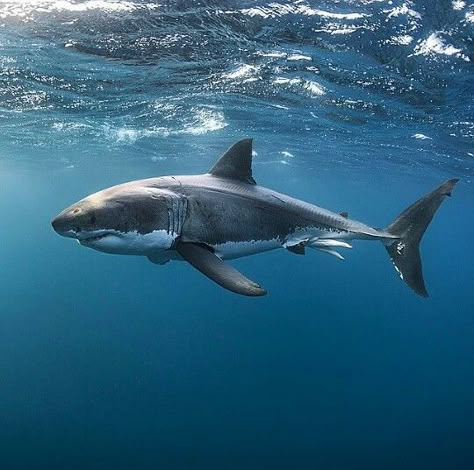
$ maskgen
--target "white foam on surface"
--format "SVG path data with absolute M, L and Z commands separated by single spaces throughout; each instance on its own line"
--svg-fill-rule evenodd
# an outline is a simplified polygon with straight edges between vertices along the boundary
M 413 37 L 409 35 L 402 35 L 398 36 L 392 36 L 390 39 L 386 40 L 387 43 L 395 45 L 401 45 L 406 46 L 412 43 L 413 39 Z
M 446 44 L 445 40 L 442 38 L 438 32 L 436 32 L 431 34 L 428 38 L 422 41 L 415 47 L 414 51 L 414 55 L 434 56 L 437 55 L 455 56 L 468 62 L 470 61 L 469 57 L 463 54 L 461 49 L 449 44 Z
M 332 29 L 328 31 L 331 35 L 342 35 L 351 34 L 357 31 L 358 28 L 350 27 L 344 26 L 346 27 L 340 28 Z
M 259 16 L 263 18 L 273 18 L 291 14 L 298 14 L 306 16 L 318 16 L 324 18 L 354 20 L 370 16 L 369 14 L 359 13 L 340 13 L 327 11 L 313 8 L 303 2 L 300 1 L 292 3 L 285 4 L 273 2 L 265 6 L 261 6 L 252 8 L 242 9 L 241 13 L 245 14 L 252 17 Z
M 301 79 L 297 78 L 291 79 L 283 77 L 277 77 L 277 78 L 273 80 L 273 83 L 278 85 L 283 84 L 287 84 L 291 85 L 301 83 Z
M 278 51 L 262 52 L 264 51 L 257 51 L 255 54 L 262 57 L 277 58 L 284 58 L 288 55 L 286 53 Z
M 308 56 L 300 54 L 292 54 L 287 57 L 287 60 L 292 61 L 299 61 L 301 60 L 310 61 L 313 59 L 309 56 Z
M 304 81 L 303 87 L 308 91 L 313 94 L 316 95 L 324 95 L 325 93 L 325 88 L 316 82 L 312 81 Z
M 452 8 L 455 10 L 462 10 L 466 5 L 465 1 L 461 0 L 453 0 L 452 3 Z
M 193 125 L 186 128 L 182 131 L 177 133 L 196 135 L 200 135 L 205 134 L 211 132 L 220 130 L 224 128 L 228 125 L 226 121 L 222 112 L 216 110 L 206 109 L 201 110 L 197 111 L 195 116 L 196 120 L 196 124 Z
M 280 51 L 272 51 L 266 52 L 262 51 L 258 51 L 254 54 L 261 57 L 276 58 L 284 58 L 290 61 L 302 61 L 300 60 L 308 61 L 312 61 L 312 58 L 310 56 L 304 55 L 298 52 L 291 53 L 287 53 Z
M 93 129 L 93 126 L 91 125 L 86 124 L 77 122 L 66 122 L 58 121 L 53 123 L 51 127 L 56 131 L 61 132 L 68 132 L 75 131 L 81 129 Z
M 412 135 L 412 138 L 414 138 L 422 140 L 432 140 L 432 138 L 421 133 L 417 133 L 417 134 Z
M 223 74 L 223 78 L 228 79 L 234 80 L 239 79 L 251 77 L 255 75 L 259 70 L 260 67 L 246 64 L 243 64 L 231 72 Z
M 203 109 L 192 110 L 194 113 L 189 123 L 183 126 L 177 128 L 172 125 L 170 127 L 156 126 L 144 129 L 138 129 L 126 126 L 120 127 L 113 127 L 106 125 L 101 127 L 101 133 L 112 142 L 120 144 L 132 144 L 141 139 L 153 137 L 167 137 L 171 135 L 201 135 L 220 130 L 226 127 L 228 124 L 225 120 L 224 114 L 220 110 L 203 108 Z
M 288 158 L 294 158 L 294 155 L 291 153 L 287 151 L 280 151 L 280 153 L 283 157 Z
M 152 3 L 144 4 L 136 2 L 115 0 L 106 1 L 104 0 L 89 0 L 81 2 L 77 2 L 68 0 L 23 0 L 19 1 L 5 0 L 0 0 L 0 18 L 14 17 L 27 18 L 33 13 L 50 13 L 66 11 L 67 12 L 77 12 L 98 11 L 106 13 L 119 13 L 132 12 L 139 9 L 156 10 L 161 6 L 157 3 Z
M 325 94 L 326 90 L 323 86 L 318 83 L 314 81 L 304 80 L 300 78 L 294 78 L 278 77 L 272 81 L 276 85 L 286 85 L 293 86 L 297 85 L 302 87 L 305 90 L 309 92 L 314 95 L 320 96 Z
M 277 109 L 288 110 L 289 108 L 289 107 L 277 104 L 270 104 L 270 106 Z
M 421 14 L 418 12 L 410 8 L 408 3 L 405 3 L 400 6 L 392 8 L 393 9 L 384 10 L 385 13 L 388 13 L 387 18 L 391 18 L 401 16 L 407 16 L 418 19 L 421 19 Z

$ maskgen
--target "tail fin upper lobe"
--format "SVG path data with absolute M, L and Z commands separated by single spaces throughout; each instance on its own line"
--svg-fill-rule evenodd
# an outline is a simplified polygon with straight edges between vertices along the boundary
M 447 195 L 450 196 L 453 188 L 459 179 L 452 179 L 445 182 L 433 191 L 417 201 L 400 214 L 396 220 L 386 228 L 386 231 L 400 238 L 390 243 L 390 240 L 385 241 L 386 245 L 386 249 L 401 279 L 412 289 L 418 294 L 424 297 L 428 297 L 428 293 L 426 289 L 423 277 L 421 260 L 419 250 L 419 245 L 422 237 L 437 210 Z

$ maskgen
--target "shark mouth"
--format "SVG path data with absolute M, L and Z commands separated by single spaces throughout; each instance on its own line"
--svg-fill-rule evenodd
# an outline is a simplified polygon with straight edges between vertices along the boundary
M 103 239 L 112 234 L 113 233 L 107 232 L 106 233 L 102 233 L 97 235 L 89 236 L 91 237 L 78 238 L 79 243 L 82 245 L 93 243 Z

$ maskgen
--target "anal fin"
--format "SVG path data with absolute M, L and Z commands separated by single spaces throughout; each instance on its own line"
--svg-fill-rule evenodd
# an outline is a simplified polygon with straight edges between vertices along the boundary
M 225 262 L 206 247 L 200 244 L 184 242 L 179 242 L 176 247 L 177 252 L 188 262 L 195 268 L 210 279 L 224 288 L 235 293 L 248 296 L 262 296 L 266 294 L 266 290 L 256 283 L 247 278 L 233 267 Z

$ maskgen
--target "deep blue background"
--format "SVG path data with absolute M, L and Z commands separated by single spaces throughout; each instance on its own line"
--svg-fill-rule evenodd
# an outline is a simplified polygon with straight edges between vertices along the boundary
M 116 12 L 92 2 L 57 3 L 18 7 L 8 2 L 2 5 L 0 100 L 0 460 L 0 469 L 134 468 L 364 468 L 474 468 L 474 312 L 472 238 L 474 227 L 472 69 L 472 7 L 455 10 L 450 2 L 406 3 L 411 12 L 393 13 L 403 2 L 364 4 L 353 2 L 300 2 L 286 9 L 273 5 L 257 15 L 252 2 L 169 2 L 155 10 L 149 2 L 119 3 Z M 234 261 L 234 265 L 269 290 L 268 297 L 248 300 L 220 289 L 182 262 L 159 267 L 140 258 L 103 255 L 56 236 L 48 223 L 59 210 L 91 192 L 123 181 L 163 174 L 192 174 L 206 171 L 229 144 L 245 136 L 255 137 L 254 177 L 261 184 L 377 226 L 387 226 L 402 209 L 449 177 L 462 178 L 452 197 L 444 203 L 424 239 L 421 250 L 430 299 L 419 298 L 399 280 L 380 243 L 356 242 L 344 262 L 314 251 L 303 257 L 280 251 Z M 417 55 L 417 47 L 434 33 L 443 39 L 441 51 Z M 390 37 L 413 35 L 410 45 L 390 45 Z M 337 14 L 360 13 L 360 18 L 325 16 L 320 10 Z M 309 87 L 308 82 L 322 86 L 322 94 Z M 330 34 L 350 26 L 355 32 Z

